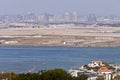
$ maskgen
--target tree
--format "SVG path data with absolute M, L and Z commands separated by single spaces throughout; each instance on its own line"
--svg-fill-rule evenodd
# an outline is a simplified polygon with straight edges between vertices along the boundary
M 120 80 L 120 75 L 116 75 L 114 78 L 114 80 Z
M 67 72 L 61 69 L 55 69 L 53 70 L 49 70 L 45 72 L 44 71 L 41 75 L 41 80 L 68 80 L 69 75 L 68 74 Z
M 87 80 L 88 78 L 88 76 L 84 74 L 80 75 L 79 75 L 78 79 L 79 77 L 79 80 Z
M 11 80 L 15 77 L 15 73 L 10 72 L 6 72 L 4 73 L 0 73 L 0 78 L 2 79 L 9 78 L 7 79 Z
M 102 76 L 97 76 L 99 77 L 95 80 L 104 80 L 104 77 Z
M 25 74 L 20 74 L 16 75 L 16 77 L 12 80 L 40 80 L 40 75 L 35 73 L 29 73 Z
M 38 73 L 28 73 L 26 74 L 24 73 L 12 75 L 12 77 L 13 79 L 11 80 L 87 80 L 88 76 L 84 74 L 83 74 L 78 77 L 73 77 L 68 73 L 64 70 L 62 69 L 54 69 L 52 70 L 47 70 L 41 71 Z

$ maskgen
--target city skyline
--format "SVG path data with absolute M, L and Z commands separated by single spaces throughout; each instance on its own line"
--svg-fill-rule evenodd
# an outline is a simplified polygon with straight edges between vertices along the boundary
M 76 0 L 72 1 L 66 0 L 50 0 L 52 1 L 48 0 L 28 0 L 30 1 L 26 0 L 8 0 L 10 1 L 6 0 L 1 0 L 0 5 L 0 15 L 11 14 L 21 14 L 29 12 L 36 13 L 43 13 L 45 12 L 53 14 L 63 14 L 65 12 L 71 12 L 75 11 L 80 14 L 82 15 L 86 15 L 90 13 L 94 13 L 98 15 L 115 15 L 119 16 L 120 12 L 120 10 L 118 8 L 120 7 L 119 3 L 120 1 L 118 0 L 91 0 L 92 1 L 86 0 Z

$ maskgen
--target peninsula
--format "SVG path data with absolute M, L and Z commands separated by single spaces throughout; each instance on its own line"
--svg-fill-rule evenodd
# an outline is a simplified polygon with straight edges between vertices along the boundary
M 33 27 L 27 28 L 10 28 L 0 29 L 0 46 L 63 46 L 80 47 L 120 47 L 120 27 L 94 27 L 90 26 L 92 27 L 84 27 L 68 28 L 52 28 L 48 27 L 38 28 L 31 28 Z

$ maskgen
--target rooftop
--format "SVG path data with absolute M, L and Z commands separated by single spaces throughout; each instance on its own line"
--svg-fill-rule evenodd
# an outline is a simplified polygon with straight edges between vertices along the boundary
M 108 67 L 102 66 L 104 67 L 99 67 L 101 68 L 97 71 L 100 72 L 110 72 L 112 71 L 107 68 Z

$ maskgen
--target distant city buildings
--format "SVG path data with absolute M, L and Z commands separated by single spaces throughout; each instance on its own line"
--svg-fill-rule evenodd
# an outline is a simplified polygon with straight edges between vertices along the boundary
M 55 25 L 60 26 L 69 25 L 80 26 L 78 27 L 82 26 L 86 27 L 87 26 L 93 25 L 97 27 L 100 26 L 104 26 L 102 25 L 106 26 L 119 27 L 120 25 L 120 17 L 116 16 L 98 16 L 95 14 L 91 14 L 84 16 L 81 15 L 74 11 L 75 12 L 69 13 L 71 12 L 66 12 L 63 14 L 59 15 L 55 15 L 47 13 L 39 14 L 30 13 L 29 11 L 29 13 L 20 15 L 21 14 L 15 15 L 0 15 L 0 26 L 3 25 L 8 25 L 9 28 L 9 26 L 12 27 L 12 26 L 15 27 L 19 26 L 26 27 L 39 27 L 44 25 L 45 26 L 57 26 Z M 14 24 L 16 25 L 13 25 Z
M 97 16 L 96 18 L 95 14 L 89 14 L 88 18 L 88 22 L 95 23 L 97 22 Z

